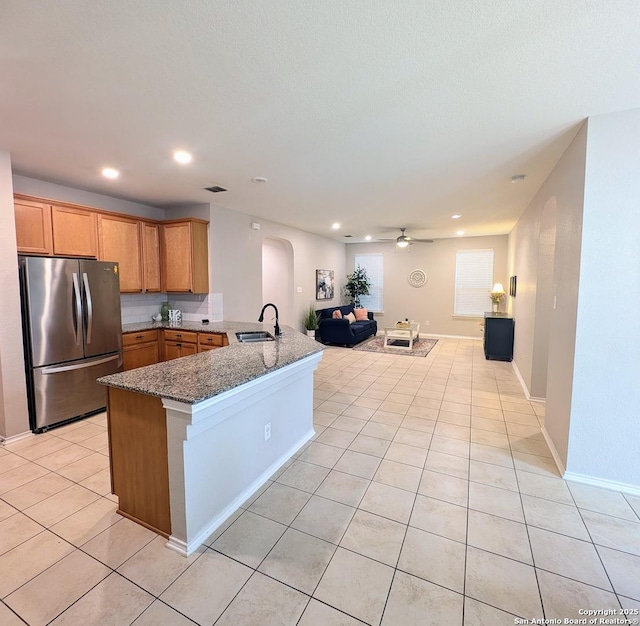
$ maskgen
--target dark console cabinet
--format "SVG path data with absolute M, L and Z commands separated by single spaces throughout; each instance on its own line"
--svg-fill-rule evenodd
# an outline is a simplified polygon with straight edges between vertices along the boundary
M 485 313 L 484 340 L 484 351 L 486 359 L 508 361 L 512 361 L 513 355 L 514 329 L 514 319 L 505 314 L 493 313 Z

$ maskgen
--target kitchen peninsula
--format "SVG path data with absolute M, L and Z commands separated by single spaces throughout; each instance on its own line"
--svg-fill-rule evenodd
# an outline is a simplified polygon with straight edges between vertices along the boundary
M 287 326 L 282 326 L 282 334 L 273 341 L 242 343 L 236 338 L 236 332 L 273 331 L 273 327 L 263 324 L 224 321 L 206 325 L 209 332 L 226 334 L 229 346 L 100 378 L 99 382 L 108 387 L 108 419 L 112 490 L 119 498 L 119 512 L 167 537 L 169 547 L 188 556 L 288 459 L 313 436 L 313 373 L 322 357 L 322 345 Z

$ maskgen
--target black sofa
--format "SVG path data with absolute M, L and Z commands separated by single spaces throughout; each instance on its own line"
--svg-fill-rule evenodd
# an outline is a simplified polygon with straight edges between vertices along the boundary
M 367 321 L 356 321 L 351 323 L 344 316 L 354 311 L 354 304 L 348 305 L 323 309 L 316 311 L 319 317 L 318 333 L 318 337 L 322 343 L 326 343 L 349 346 L 352 346 L 365 340 L 377 334 L 377 323 L 373 318 L 373 313 L 369 312 Z M 335 319 L 332 317 L 335 310 L 340 310 L 343 316 L 343 319 Z

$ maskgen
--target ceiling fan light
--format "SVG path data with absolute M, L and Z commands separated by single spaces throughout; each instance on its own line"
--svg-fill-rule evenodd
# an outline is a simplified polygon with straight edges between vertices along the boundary
M 403 239 L 404 240 L 401 240 L 397 241 L 397 246 L 400 248 L 404 248 L 408 247 L 409 243 L 408 241 Z

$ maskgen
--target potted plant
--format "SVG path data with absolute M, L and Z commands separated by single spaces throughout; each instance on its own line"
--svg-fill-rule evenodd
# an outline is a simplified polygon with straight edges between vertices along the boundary
M 371 283 L 367 275 L 366 270 L 358 265 L 352 274 L 347 275 L 347 281 L 344 287 L 345 294 L 349 297 L 356 308 L 361 307 L 360 297 L 364 295 L 369 295 L 369 290 L 371 286 Z
M 309 337 L 315 338 L 315 332 L 318 327 L 319 318 L 316 312 L 313 307 L 313 305 L 309 305 L 308 310 L 304 313 L 303 320 L 303 324 L 306 330 Z

